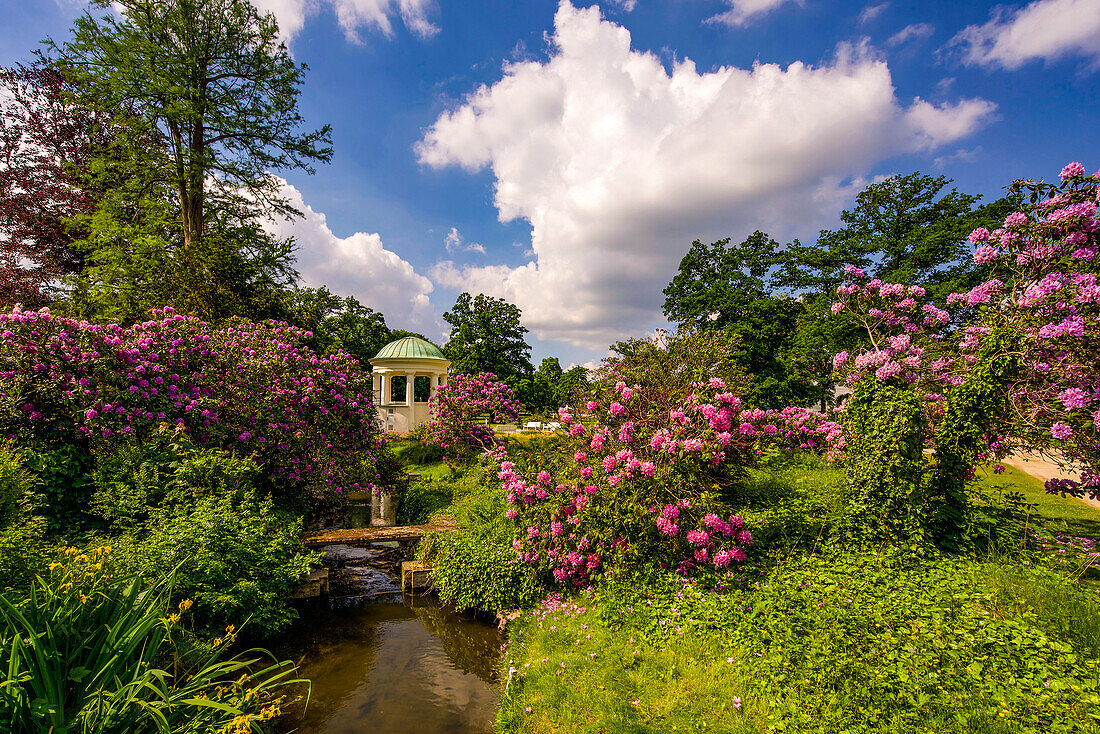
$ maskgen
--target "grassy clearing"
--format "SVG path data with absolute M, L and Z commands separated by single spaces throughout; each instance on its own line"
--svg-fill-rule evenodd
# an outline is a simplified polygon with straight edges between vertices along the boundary
M 1100 597 L 1045 564 L 1035 565 L 1026 557 L 913 556 L 883 549 L 858 553 L 828 546 L 825 530 L 841 510 L 842 473 L 810 460 L 756 472 L 746 491 L 744 516 L 769 556 L 761 560 L 768 572 L 752 570 L 734 593 L 718 594 L 699 589 L 673 576 L 618 579 L 591 594 L 526 615 L 513 629 L 503 671 L 512 673 L 497 720 L 497 730 L 508 733 L 609 732 L 969 732 L 985 734 L 1100 731 Z M 1012 471 L 994 478 L 1001 492 L 1020 491 L 1051 524 L 1088 520 L 1088 512 L 1044 493 L 1027 475 Z
M 1035 506 L 1034 513 L 1047 521 L 1048 530 L 1062 530 L 1076 534 L 1100 538 L 1100 510 L 1075 498 L 1053 495 L 1046 492 L 1042 481 L 1014 467 L 1006 467 L 1003 474 L 995 474 L 988 468 L 980 468 L 976 483 L 977 487 L 993 492 L 1006 494 L 1010 492 L 1019 492 L 1026 502 Z
M 738 666 L 729 663 L 707 638 L 683 638 L 652 642 L 626 626 L 609 627 L 590 606 L 596 599 L 582 596 L 578 604 L 566 603 L 555 611 L 531 613 L 512 634 L 505 665 L 506 694 L 496 720 L 499 731 L 547 734 L 554 732 L 699 732 L 734 733 L 763 731 L 764 716 L 757 706 L 737 702 L 749 690 Z

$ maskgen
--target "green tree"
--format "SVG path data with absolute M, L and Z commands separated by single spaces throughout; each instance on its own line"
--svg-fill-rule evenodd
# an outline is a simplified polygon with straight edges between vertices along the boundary
M 752 376 L 753 382 L 746 399 L 752 407 L 773 408 L 804 401 L 811 393 L 810 384 L 787 356 L 797 320 L 804 308 L 798 299 L 778 292 L 771 276 L 782 260 L 780 244 L 763 232 L 756 231 L 741 243 L 733 246 L 728 238 L 707 245 L 696 240 L 681 262 L 677 274 L 665 289 L 664 314 L 682 327 L 728 330 L 740 337 L 737 359 L 742 368 Z
M 64 75 L 74 84 L 76 104 L 110 117 L 115 139 L 87 173 L 109 191 L 104 203 L 86 220 L 91 230 L 86 246 L 105 271 L 93 274 L 91 290 L 105 282 L 113 292 L 124 288 L 111 283 L 111 278 L 131 279 L 140 259 L 162 249 L 165 254 L 150 267 L 171 274 L 175 306 L 211 318 L 226 316 L 227 305 L 241 309 L 255 298 L 244 291 L 286 281 L 291 274 L 289 244 L 272 241 L 255 223 L 261 215 L 295 216 L 297 212 L 280 193 L 280 181 L 271 172 L 288 169 L 312 170 L 311 164 L 331 158 L 329 127 L 302 133 L 297 101 L 305 67 L 295 63 L 280 40 L 273 14 L 261 15 L 245 0 L 93 0 L 94 7 L 105 12 L 97 16 L 87 11 L 75 21 L 72 38 L 61 47 L 51 41 Z M 141 252 L 120 251 L 120 243 L 141 242 Z M 143 217 L 124 216 L 140 206 Z M 136 230 L 119 226 L 136 221 Z
M 1012 198 L 1003 198 L 986 205 L 979 205 L 981 196 L 958 192 L 950 178 L 916 173 L 894 176 L 869 186 L 857 195 L 855 205 L 841 214 L 843 228 L 821 231 L 815 243 L 806 246 L 797 240 L 788 245 L 773 284 L 799 294 L 804 308 L 796 323 L 787 358 L 809 379 L 812 399 L 824 409 L 833 399 L 832 356 L 842 350 L 859 350 L 865 343 L 864 331 L 845 316 L 832 317 L 828 311 L 835 298 L 835 288 L 845 280 L 844 269 L 847 263 L 863 268 L 871 277 L 925 287 L 932 299 L 942 305 L 951 292 L 968 290 L 985 279 L 984 271 L 972 261 L 967 235 L 980 225 L 994 230 L 1008 213 L 1015 210 Z
M 518 307 L 502 299 L 480 294 L 475 296 L 462 292 L 451 310 L 442 315 L 451 328 L 449 339 L 443 350 L 446 357 L 452 361 L 452 373 L 476 374 L 483 372 L 493 373 L 515 390 L 521 378 L 530 377 L 534 370 L 530 357 L 530 347 L 524 339 L 529 330 L 520 324 L 522 313 Z
M 310 347 L 325 354 L 340 349 L 356 358 L 364 369 L 370 370 L 369 359 L 373 358 L 389 341 L 399 337 L 387 327 L 383 314 L 363 305 L 353 297 L 340 297 L 323 286 L 317 288 L 299 288 L 289 293 L 287 308 L 291 322 L 314 333 Z
M 857 195 L 854 207 L 840 214 L 845 227 L 835 230 L 822 230 L 815 244 L 804 246 L 797 240 L 789 246 L 776 284 L 800 291 L 827 292 L 830 299 L 834 289 L 843 279 L 844 265 L 851 264 L 863 268 L 871 277 L 925 287 L 934 300 L 942 304 L 951 292 L 968 290 L 983 281 L 983 271 L 973 263 L 967 236 L 978 226 L 996 228 L 1007 214 L 1016 209 L 1012 199 L 1003 198 L 984 206 L 978 206 L 981 196 L 962 193 L 953 187 L 944 191 L 954 181 L 944 176 L 930 176 L 915 172 L 907 175 L 896 175 L 869 186 Z

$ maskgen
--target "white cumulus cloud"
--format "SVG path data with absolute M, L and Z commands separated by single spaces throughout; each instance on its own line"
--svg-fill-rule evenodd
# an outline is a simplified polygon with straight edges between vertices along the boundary
M 341 296 L 353 296 L 365 305 L 383 313 L 392 328 L 435 329 L 438 319 L 428 299 L 434 288 L 429 279 L 415 272 L 413 266 L 395 253 L 386 249 L 378 233 L 357 232 L 347 237 L 339 237 L 329 228 L 325 214 L 316 211 L 303 201 L 302 194 L 292 185 L 282 180 L 280 194 L 304 214 L 304 218 L 292 220 L 275 219 L 265 224 L 267 231 L 281 238 L 295 237 L 297 244 L 297 267 L 306 285 L 317 287 L 323 285 Z
M 602 19 L 597 8 L 579 9 L 563 1 L 557 12 L 549 60 L 507 64 L 499 82 L 477 89 L 458 108 L 440 115 L 416 147 L 420 161 L 432 167 L 456 165 L 471 171 L 489 168 L 495 176 L 495 201 L 501 221 L 526 219 L 531 224 L 534 261 L 521 266 L 460 267 L 447 260 L 429 273 L 440 285 L 507 298 L 522 308 L 526 324 L 541 338 L 563 340 L 589 348 L 602 348 L 615 339 L 649 329 L 661 321 L 662 291 L 694 238 L 742 237 L 759 227 L 781 239 L 811 233 L 823 222 L 831 221 L 852 193 L 853 181 L 886 156 L 935 148 L 965 137 L 985 123 L 995 107 L 984 100 L 963 100 L 941 107 L 917 98 L 908 108 L 897 101 L 888 65 L 865 47 L 840 46 L 834 60 L 821 66 L 758 64 L 748 69 L 725 67 L 701 74 L 690 59 L 675 63 L 670 72 L 656 55 L 632 49 L 629 31 Z
M 396 17 L 414 34 L 424 39 L 439 33 L 439 28 L 428 19 L 432 6 L 432 0 L 251 0 L 260 11 L 273 12 L 279 24 L 281 36 L 288 41 L 294 38 L 304 27 L 307 17 L 320 12 L 322 8 L 329 8 L 335 15 L 348 40 L 355 43 L 362 43 L 361 31 L 365 28 L 373 29 L 389 37 L 394 35 L 394 21 Z
M 962 47 L 964 60 L 969 64 L 996 67 L 1012 70 L 1034 60 L 1052 60 L 1072 55 L 1079 55 L 1090 59 L 1093 66 L 1100 65 L 1100 0 L 1037 0 L 1018 10 L 1009 12 L 1000 7 L 994 11 L 991 20 L 982 25 L 971 25 L 959 32 L 951 43 Z

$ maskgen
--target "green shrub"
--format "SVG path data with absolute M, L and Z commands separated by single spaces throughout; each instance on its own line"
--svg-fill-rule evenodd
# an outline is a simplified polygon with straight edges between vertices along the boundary
M 21 520 L 33 490 L 37 485 L 37 479 L 25 466 L 21 456 L 9 445 L 0 443 L 0 531 Z
M 800 554 L 737 593 L 710 594 L 673 576 L 623 578 L 601 590 L 594 605 L 604 625 L 626 629 L 658 646 L 682 637 L 704 640 L 749 682 L 746 700 L 763 704 L 770 730 L 808 732 L 1093 732 L 1100 717 L 1100 679 L 1095 630 L 1100 629 L 1100 603 L 1051 574 L 932 554 L 921 557 L 886 550 L 877 554 L 838 553 Z
M 29 517 L 32 503 L 32 494 L 38 486 L 37 477 L 24 466 L 22 456 L 9 445 L 0 443 L 0 590 L 15 587 L 24 588 L 37 573 L 44 569 L 49 548 L 43 539 L 45 524 L 41 519 Z
M 186 431 L 162 424 L 149 440 L 142 443 L 114 443 L 98 455 L 93 476 L 95 487 L 92 503 L 93 511 L 116 528 L 129 529 L 142 525 L 157 508 L 170 509 L 191 505 L 205 497 L 238 496 L 255 487 L 260 478 L 260 467 L 249 458 L 235 456 L 224 451 L 196 446 Z
M 520 563 L 511 542 L 511 525 L 504 516 L 507 505 L 502 487 L 485 464 L 475 464 L 449 483 L 454 500 L 445 510 L 454 517 L 461 532 L 431 534 L 423 540 L 418 551 L 418 556 L 433 566 L 432 576 L 441 600 L 460 609 L 474 609 L 491 611 L 526 607 L 538 601 L 547 591 L 531 565 Z
M 176 568 L 174 596 L 194 599 L 194 618 L 197 629 L 215 631 L 231 624 L 241 628 L 247 621 L 249 630 L 261 636 L 280 630 L 295 618 L 295 611 L 284 600 L 290 588 L 298 583 L 320 556 L 304 549 L 298 536 L 303 527 L 300 518 L 276 511 L 271 501 L 258 499 L 249 491 L 242 495 L 201 498 L 193 507 L 157 512 L 151 517 L 149 535 L 134 542 L 130 550 L 130 564 L 148 577 L 156 577 L 168 569 Z
M 46 520 L 47 533 L 71 537 L 98 528 L 102 521 L 88 511 L 94 489 L 92 474 L 94 467 L 93 459 L 86 449 L 73 443 L 56 446 L 39 445 L 32 449 L 21 445 L 17 450 L 25 466 L 38 480 L 34 502 L 40 515 Z
M 454 495 L 451 483 L 428 476 L 416 481 L 411 482 L 402 501 L 398 506 L 397 519 L 397 524 L 419 524 L 424 522 L 433 514 L 443 509 L 454 499 Z
M 233 641 L 233 632 L 218 640 L 213 650 L 193 670 L 169 672 L 173 636 L 189 602 L 180 603 L 178 610 L 168 608 L 171 575 L 162 575 L 149 586 L 137 578 L 115 578 L 109 573 L 110 551 L 103 547 L 84 555 L 70 547 L 58 562 L 50 564 L 49 577 L 36 580 L 31 595 L 23 602 L 0 595 L 0 730 L 14 734 L 77 732 L 110 734 L 236 731 L 249 731 L 278 715 L 283 698 L 277 690 L 290 682 L 296 668 L 289 662 L 279 663 L 262 651 L 252 650 L 233 660 L 219 660 Z
M 532 568 L 518 560 L 508 535 L 497 534 L 479 535 L 467 533 L 438 533 L 425 540 L 431 545 L 424 556 L 432 564 L 432 578 L 441 601 L 458 609 L 472 609 L 490 611 L 528 607 L 541 599 L 547 593 Z
M 34 578 L 36 573 L 41 573 L 48 561 L 50 550 L 49 545 L 43 540 L 45 525 L 41 520 L 32 519 L 22 522 L 17 522 L 0 531 L 0 592 L 14 588 L 19 589 L 26 588 Z
M 921 396 L 915 389 L 878 381 L 872 373 L 860 379 L 848 403 L 846 419 L 851 435 L 847 448 L 846 467 L 852 515 L 847 528 L 852 535 L 865 538 L 908 537 L 921 534 L 926 509 L 921 494 L 925 461 L 923 447 L 927 425 Z
M 431 443 L 424 443 L 419 441 L 403 450 L 400 457 L 406 464 L 419 465 L 428 465 L 444 460 L 446 456 L 445 450 L 440 445 Z

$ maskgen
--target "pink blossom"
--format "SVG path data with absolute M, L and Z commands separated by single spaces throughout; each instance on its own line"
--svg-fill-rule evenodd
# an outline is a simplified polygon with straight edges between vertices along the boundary
M 1072 162 L 1063 167 L 1060 173 L 1060 177 L 1063 181 L 1067 179 L 1079 176 L 1083 176 L 1085 172 L 1084 166 L 1079 162 Z

